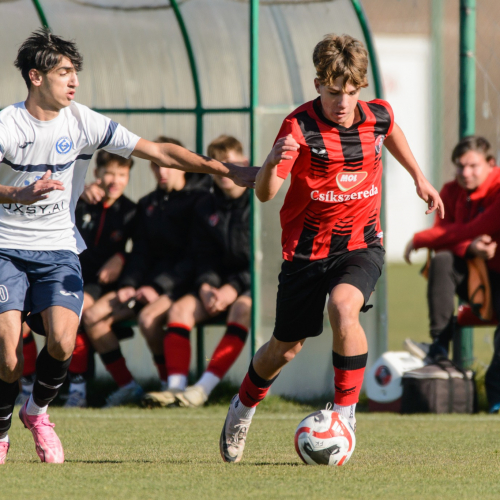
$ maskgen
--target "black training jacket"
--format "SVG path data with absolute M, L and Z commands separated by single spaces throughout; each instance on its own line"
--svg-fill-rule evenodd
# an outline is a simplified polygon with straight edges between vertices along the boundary
M 228 199 L 218 187 L 214 186 L 213 194 L 200 200 L 196 206 L 193 227 L 193 238 L 191 250 L 195 263 L 196 274 L 195 285 L 196 292 L 204 282 L 218 288 L 225 284 L 229 284 L 235 288 L 239 295 L 250 290 L 250 193 L 247 189 L 239 199 Z
M 133 239 L 133 249 L 127 260 L 125 268 L 119 281 L 118 287 L 131 286 L 135 288 L 147 285 L 154 287 L 158 292 L 169 295 L 179 285 L 192 278 L 191 272 L 184 272 L 179 267 L 186 258 L 189 247 L 194 208 L 199 199 L 207 194 L 211 188 L 212 182 L 208 175 L 198 174 L 186 174 L 186 186 L 180 191 L 173 191 L 169 193 L 159 188 L 140 199 L 138 203 L 137 218 L 137 226 Z
M 125 196 L 123 195 L 107 208 L 104 203 L 90 204 L 80 199 L 77 204 L 75 212 L 75 222 L 78 229 L 87 246 L 86 250 L 79 255 L 83 277 L 85 283 L 96 282 L 96 274 L 109 258 L 118 253 L 125 255 L 125 248 L 127 241 L 135 231 L 135 218 L 137 205 Z

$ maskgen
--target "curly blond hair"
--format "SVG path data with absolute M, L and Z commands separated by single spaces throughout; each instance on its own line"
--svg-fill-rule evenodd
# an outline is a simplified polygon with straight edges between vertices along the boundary
M 340 36 L 333 34 L 328 34 L 316 46 L 313 52 L 313 62 L 315 66 L 317 77 L 322 85 L 331 86 L 338 77 L 343 77 L 343 90 L 349 82 L 357 88 L 368 87 L 367 71 L 368 65 L 368 53 L 364 46 L 361 42 L 349 35 L 344 34 Z

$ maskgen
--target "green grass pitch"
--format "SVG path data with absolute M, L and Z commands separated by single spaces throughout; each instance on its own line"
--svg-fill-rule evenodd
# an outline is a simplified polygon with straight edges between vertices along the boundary
M 224 464 L 219 456 L 218 440 L 226 413 L 229 394 L 219 391 L 217 402 L 203 409 L 143 410 L 129 407 L 112 410 L 66 410 L 56 407 L 49 410 L 65 448 L 67 462 L 63 465 L 41 464 L 35 452 L 31 433 L 24 429 L 15 414 L 10 434 L 12 447 L 6 465 L 0 467 L 0 499 L 160 499 L 358 499 L 500 499 L 500 441 L 497 430 L 500 424 L 499 415 L 429 415 L 407 416 L 358 412 L 357 447 L 349 463 L 340 468 L 304 466 L 295 452 L 293 442 L 294 431 L 302 418 L 319 407 L 288 402 L 272 395 L 261 404 L 250 429 L 245 457 L 240 464 Z M 425 281 L 417 275 L 417 266 L 391 265 L 389 269 L 389 349 L 400 350 L 403 339 L 408 336 L 421 341 L 427 340 L 427 313 L 425 303 Z M 477 329 L 475 336 L 475 353 L 479 370 L 488 363 L 491 353 L 491 329 Z
M 293 437 L 296 425 L 314 408 L 283 402 L 273 397 L 259 409 L 250 429 L 245 456 L 241 464 L 224 464 L 220 458 L 218 446 L 219 435 L 226 413 L 226 405 L 216 405 L 201 409 L 145 410 L 130 408 L 111 410 L 65 410 L 53 407 L 51 415 L 65 448 L 67 462 L 63 465 L 41 464 L 35 452 L 31 435 L 16 418 L 11 433 L 12 446 L 7 464 L 1 468 L 0 498 L 5 499 L 187 499 L 307 499 L 340 498 L 345 499 L 500 498 L 500 443 L 497 437 L 498 416 L 406 416 L 360 413 L 358 417 L 357 446 L 351 460 L 341 468 L 303 466 L 294 450 Z

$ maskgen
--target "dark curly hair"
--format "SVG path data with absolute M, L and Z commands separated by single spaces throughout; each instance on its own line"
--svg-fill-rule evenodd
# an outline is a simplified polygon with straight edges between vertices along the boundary
M 58 65 L 62 57 L 67 57 L 72 63 L 77 72 L 82 71 L 83 61 L 83 57 L 78 51 L 76 44 L 73 42 L 65 40 L 53 34 L 47 29 L 43 28 L 36 31 L 31 34 L 29 38 L 25 40 L 19 48 L 17 57 L 14 64 L 21 72 L 23 78 L 29 90 L 32 85 L 29 76 L 29 70 L 34 69 L 46 74 Z

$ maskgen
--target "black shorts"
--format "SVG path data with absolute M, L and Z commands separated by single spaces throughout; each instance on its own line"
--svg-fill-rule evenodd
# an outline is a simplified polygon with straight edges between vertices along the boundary
M 284 261 L 279 278 L 276 313 L 276 321 L 273 335 L 278 340 L 285 342 L 294 342 L 304 338 L 319 336 L 323 330 L 323 316 L 326 299 L 334 287 L 342 283 L 349 284 L 359 289 L 364 297 L 364 307 L 360 310 L 365 311 L 369 299 L 381 274 L 384 262 L 385 250 L 380 246 L 355 250 L 338 255 L 315 261 Z

